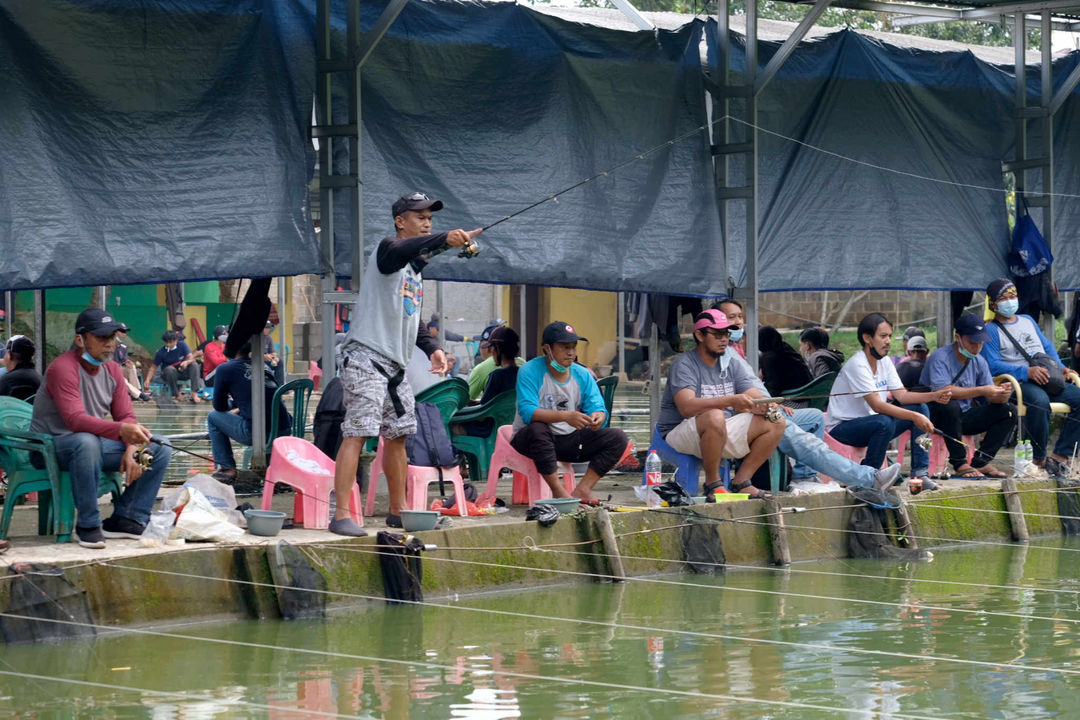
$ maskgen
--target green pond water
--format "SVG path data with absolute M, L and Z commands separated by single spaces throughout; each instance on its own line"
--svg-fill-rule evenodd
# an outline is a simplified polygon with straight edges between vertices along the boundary
M 0 674 L 0 717 L 281 718 L 331 716 L 377 718 L 801 718 L 852 717 L 1017 718 L 1080 717 L 1080 542 L 1052 539 L 1021 546 L 938 549 L 930 562 L 838 561 L 796 565 L 789 570 L 747 569 L 716 577 L 673 574 L 620 584 L 588 584 L 427 600 L 428 606 L 378 606 L 334 611 L 326 621 L 242 621 L 153 628 L 179 638 L 116 632 L 93 639 L 34 646 L 0 646 L 0 673 L 25 673 L 39 678 Z

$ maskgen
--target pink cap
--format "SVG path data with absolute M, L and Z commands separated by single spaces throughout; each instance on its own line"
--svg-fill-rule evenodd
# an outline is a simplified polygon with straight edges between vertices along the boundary
M 712 329 L 724 329 L 737 325 L 728 319 L 725 313 L 716 309 L 708 309 L 698 314 L 695 323 L 695 330 Z

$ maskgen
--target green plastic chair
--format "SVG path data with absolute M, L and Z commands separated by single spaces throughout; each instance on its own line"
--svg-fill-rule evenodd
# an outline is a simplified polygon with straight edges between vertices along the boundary
M 8 486 L 0 522 L 0 538 L 6 538 L 17 498 L 38 491 L 38 535 L 55 533 L 59 542 L 68 542 L 74 529 L 75 511 L 69 472 L 60 470 L 56 457 L 53 438 L 50 434 L 30 432 L 33 406 L 24 401 L 9 397 L 0 397 L 0 465 L 8 476 Z M 111 492 L 114 505 L 123 491 L 123 484 L 117 472 L 103 472 L 99 481 L 98 496 Z M 44 458 L 46 467 L 40 470 L 31 463 L 31 453 L 40 453 Z
M 616 389 L 618 385 L 618 377 L 613 375 L 598 380 L 597 383 L 603 398 L 606 410 L 606 418 L 603 427 L 610 426 L 614 398 Z
M 780 393 L 782 397 L 794 397 L 806 395 L 822 395 L 823 397 L 806 401 L 809 407 L 826 412 L 829 398 L 827 396 L 830 392 L 837 376 L 837 372 L 830 372 L 819 376 L 803 386 Z
M 456 412 L 467 405 L 469 400 L 469 391 L 467 382 L 460 378 L 450 378 L 430 386 L 415 396 L 415 403 L 426 402 L 434 404 L 438 408 L 448 435 L 450 432 L 449 428 L 451 419 Z
M 452 445 L 466 456 L 471 481 L 477 483 L 486 481 L 491 457 L 494 451 L 498 427 L 512 424 L 516 415 L 516 390 L 507 390 L 481 405 L 464 408 L 455 413 L 450 423 L 450 434 Z M 454 433 L 455 428 L 465 423 L 488 420 L 494 421 L 489 436 L 481 437 Z
M 305 435 L 308 407 L 314 386 L 314 382 L 306 377 L 285 383 L 276 390 L 271 401 L 271 407 L 275 409 L 289 391 L 293 393 L 291 413 L 292 417 L 292 424 L 290 428 L 279 428 L 279 412 L 275 411 L 271 412 L 271 419 L 267 434 L 266 455 L 268 461 L 272 451 L 273 441 L 279 437 L 288 436 L 303 438 Z M 245 450 L 243 458 L 243 468 L 249 467 L 252 451 L 250 447 Z

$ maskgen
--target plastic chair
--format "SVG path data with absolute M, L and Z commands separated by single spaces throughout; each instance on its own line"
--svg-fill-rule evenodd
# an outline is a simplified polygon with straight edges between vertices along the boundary
M 430 386 L 415 396 L 415 401 L 432 403 L 438 408 L 448 435 L 450 435 L 449 425 L 452 417 L 460 409 L 466 406 L 469 400 L 468 382 L 461 378 L 450 378 Z
M 838 373 L 830 372 L 819 376 L 803 386 L 780 393 L 782 397 L 795 397 L 809 395 L 820 395 L 824 397 L 804 401 L 808 403 L 808 407 L 820 410 L 824 413 L 827 409 L 829 399 L 828 397 Z
M 948 464 L 948 449 L 942 436 L 935 434 L 932 437 L 932 445 L 929 455 L 929 473 L 934 476 L 944 471 Z M 902 462 L 911 436 L 910 430 L 897 437 L 897 462 Z M 966 444 L 966 462 L 970 464 L 974 456 L 976 437 L 968 435 L 964 435 L 961 440 Z
M 482 405 L 463 408 L 454 414 L 450 423 L 450 436 L 452 445 L 466 456 L 470 478 L 475 482 L 489 476 L 490 459 L 495 449 L 498 427 L 513 424 L 516 414 L 516 390 L 506 390 Z M 464 424 L 484 420 L 491 420 L 493 424 L 491 432 L 486 437 L 480 437 L 454 433 Z
M 703 460 L 695 456 L 678 452 L 668 444 L 655 426 L 650 441 L 649 452 L 656 451 L 662 461 L 676 466 L 675 480 L 690 496 L 697 496 L 699 488 L 699 478 Z M 731 478 L 731 464 L 729 460 L 723 460 L 720 469 L 720 473 L 725 489 L 730 486 Z M 645 470 L 643 466 L 642 485 L 646 484 Z
M 429 484 L 440 482 L 440 468 L 408 465 L 406 475 L 406 505 L 411 510 L 426 510 Z M 384 439 L 379 436 L 376 456 L 371 465 L 365 511 L 367 515 L 373 514 L 379 477 L 385 477 L 383 470 Z M 455 495 L 455 506 L 460 516 L 467 516 L 466 500 L 462 478 L 458 467 L 442 468 L 442 482 L 451 482 Z
M 1022 422 L 1027 413 L 1026 406 L 1023 401 L 1023 396 L 1022 389 L 1019 382 L 1015 377 L 1009 374 L 1002 374 L 994 377 L 994 383 L 998 385 L 1009 382 L 1013 387 L 1015 402 L 1017 409 L 1017 435 L 1018 439 L 1023 439 L 1023 434 Z M 1050 412 L 1053 414 L 1068 414 L 1071 410 L 1070 406 L 1066 403 L 1060 402 L 1050 402 Z M 1080 380 L 1073 378 L 1072 382 L 1080 387 Z
M 335 462 L 311 443 L 299 437 L 283 436 L 274 440 L 274 449 L 265 478 L 261 507 L 265 510 L 271 509 L 275 485 L 279 483 L 286 484 L 294 488 L 294 522 L 310 529 L 327 529 L 330 521 L 330 495 L 334 487 Z M 364 524 L 360 514 L 361 498 L 357 484 L 353 483 L 349 499 L 350 516 L 360 525 Z M 316 464 L 323 472 L 314 471 L 311 464 Z
M 597 381 L 606 409 L 606 418 L 602 427 L 608 427 L 610 424 L 613 405 L 614 397 L 619 381 L 617 376 L 612 375 L 601 379 Z
M 512 503 L 533 505 L 537 499 L 552 498 L 551 489 L 538 471 L 532 460 L 514 450 L 510 442 L 514 428 L 508 424 L 497 428 L 495 445 L 490 461 L 486 486 L 481 498 L 495 498 L 500 471 L 504 467 L 512 470 L 514 474 L 512 490 Z M 561 478 L 565 489 L 571 493 L 576 486 L 574 469 L 569 462 L 559 462 L 557 471 Z
M 67 542 L 74 528 L 75 512 L 70 473 L 60 470 L 56 457 L 53 438 L 50 434 L 30 432 L 33 406 L 24 401 L 9 397 L 0 397 L 0 465 L 7 475 L 8 485 L 0 522 L 0 538 L 6 538 L 16 500 L 22 496 L 38 492 L 38 535 L 56 533 L 58 542 Z M 99 480 L 98 495 L 111 493 L 114 504 L 123 492 L 123 484 L 116 472 L 103 472 Z M 30 460 L 32 453 L 41 453 L 47 466 L 43 469 L 35 468 Z
M 319 390 L 321 379 L 323 372 L 321 368 L 313 361 L 308 363 L 308 379 L 312 381 L 314 390 Z

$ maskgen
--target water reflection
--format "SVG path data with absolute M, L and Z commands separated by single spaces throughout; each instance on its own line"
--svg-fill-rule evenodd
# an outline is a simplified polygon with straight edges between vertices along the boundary
M 185 702 L 119 689 L 91 689 L 0 677 L 0 702 L 26 714 L 156 718 L 344 716 L 377 718 L 652 717 L 798 718 L 830 717 L 847 708 L 855 718 L 892 715 L 1037 718 L 1074 713 L 1080 676 L 1003 666 L 1016 663 L 1080 672 L 1075 620 L 1079 618 L 1076 594 L 998 588 L 1004 584 L 1077 589 L 1077 544 L 1070 540 L 1065 551 L 1018 547 L 937 550 L 935 562 L 898 565 L 860 559 L 795 567 L 839 573 L 817 576 L 790 571 L 747 571 L 716 578 L 676 576 L 685 585 L 597 584 L 464 598 L 459 604 L 529 614 L 587 618 L 611 625 L 592 625 L 410 606 L 341 611 L 325 622 L 235 622 L 182 629 L 183 634 L 247 644 L 207 643 L 189 639 L 121 635 L 54 646 L 4 648 L 0 667 L 109 685 L 190 693 Z M 950 608 L 1037 615 L 1039 619 L 952 612 Z M 809 704 L 833 710 L 754 704 L 752 699 Z M 738 640 L 677 634 L 673 630 L 734 635 Z M 733 587 L 771 591 L 778 594 L 732 592 Z M 949 662 L 947 658 L 983 661 L 985 666 Z M 680 691 L 691 695 L 657 694 L 649 689 Z M 741 702 L 700 695 L 737 695 Z M 921 582 L 929 579 L 973 584 L 956 585 Z M 826 600 L 791 593 L 850 599 Z

